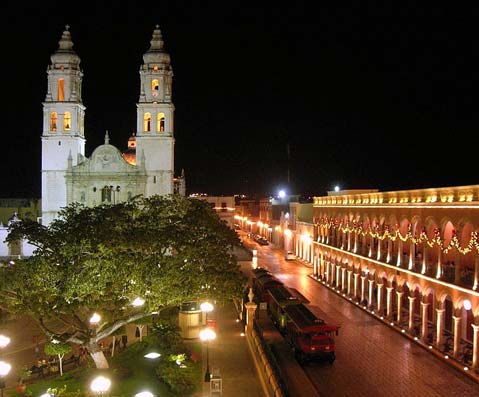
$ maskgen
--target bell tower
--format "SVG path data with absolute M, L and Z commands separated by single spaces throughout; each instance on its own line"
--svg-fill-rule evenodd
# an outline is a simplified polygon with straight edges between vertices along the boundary
M 163 38 L 158 25 L 155 26 L 149 50 L 143 55 L 143 64 L 140 69 L 140 93 L 137 105 L 137 132 L 136 137 L 137 153 L 144 161 L 147 175 L 146 196 L 169 194 L 173 193 L 174 153 L 174 106 L 172 102 L 172 83 L 173 73 L 170 61 L 170 55 L 165 51 Z
M 59 42 L 59 48 L 51 57 L 51 64 L 47 69 L 47 92 L 43 106 L 42 161 L 42 224 L 47 225 L 54 219 L 60 209 L 67 205 L 65 173 L 70 160 L 73 166 L 77 164 L 79 156 L 84 156 L 85 143 L 84 132 L 84 124 L 85 108 L 82 103 L 81 92 L 81 86 L 83 74 L 79 66 L 80 59 L 73 49 L 73 45 L 68 24 Z

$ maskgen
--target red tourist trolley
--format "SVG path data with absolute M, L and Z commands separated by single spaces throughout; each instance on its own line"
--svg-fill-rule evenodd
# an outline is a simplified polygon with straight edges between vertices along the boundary
M 286 332 L 287 337 L 294 349 L 296 357 L 299 363 L 303 364 L 307 362 L 326 359 L 332 364 L 336 358 L 335 353 L 335 345 L 334 336 L 338 334 L 339 326 L 325 322 L 325 315 L 318 316 L 319 308 L 304 304 L 288 306 L 284 309 L 287 317 Z

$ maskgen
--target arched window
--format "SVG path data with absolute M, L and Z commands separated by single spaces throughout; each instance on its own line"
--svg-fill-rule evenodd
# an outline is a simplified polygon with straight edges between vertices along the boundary
M 64 101 L 64 93 L 65 95 L 64 88 L 64 79 L 59 79 L 58 82 L 58 101 Z
M 65 112 L 64 115 L 63 129 L 66 131 L 70 130 L 71 128 L 71 116 L 70 112 Z
M 144 114 L 144 132 L 150 132 L 151 130 L 151 113 L 148 112 Z
M 152 91 L 158 91 L 159 89 L 159 81 L 157 79 L 153 79 L 151 85 Z
M 57 131 L 57 119 L 58 117 L 56 112 L 52 112 L 50 116 L 50 131 Z
M 101 191 L 101 200 L 103 203 L 106 202 L 111 202 L 112 200 L 112 190 L 110 186 L 104 186 Z
M 157 118 L 157 132 L 164 132 L 165 128 L 165 114 L 163 113 L 158 113 Z

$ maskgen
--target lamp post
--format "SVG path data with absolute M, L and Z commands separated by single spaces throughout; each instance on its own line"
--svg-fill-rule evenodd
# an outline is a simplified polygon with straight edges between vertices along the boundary
M 204 328 L 206 329 L 201 330 L 199 334 L 201 340 L 206 342 L 207 360 L 207 364 L 204 381 L 206 382 L 210 382 L 211 378 L 211 376 L 209 368 L 209 342 L 210 340 L 214 340 L 216 337 L 216 332 L 209 328 Z
M 108 391 L 111 385 L 111 381 L 107 378 L 102 376 L 99 376 L 93 380 L 90 386 L 91 390 L 98 395 L 105 395 Z
M 11 369 L 11 365 L 3 361 L 0 361 L 0 385 L 1 397 L 3 397 L 3 391 L 5 387 L 5 377 L 7 376 Z

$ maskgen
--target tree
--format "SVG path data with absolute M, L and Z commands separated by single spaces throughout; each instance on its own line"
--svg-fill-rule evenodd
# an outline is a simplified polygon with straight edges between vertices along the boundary
M 104 205 L 90 208 L 74 203 L 64 208 L 50 225 L 44 226 L 28 220 L 11 223 L 7 241 L 26 239 L 37 248 L 31 257 L 0 267 L 0 305 L 14 315 L 29 315 L 37 322 L 48 338 L 85 347 L 92 357 L 98 368 L 107 368 L 108 364 L 98 342 L 121 327 L 169 307 L 178 306 L 183 302 L 198 299 L 215 299 L 219 303 L 241 297 L 245 282 L 231 249 L 239 242 L 238 237 L 214 212 L 206 201 L 174 195 L 140 198 L 114 205 Z M 94 326 L 88 321 L 94 312 L 101 314 L 101 321 Z M 134 306 L 130 303 L 138 296 L 145 300 L 144 306 Z
M 59 360 L 59 366 L 60 376 L 64 375 L 63 374 L 63 366 L 62 361 L 64 357 L 64 355 L 72 351 L 72 349 L 71 345 L 67 343 L 63 343 L 56 340 L 52 340 L 52 342 L 48 343 L 45 344 L 44 348 L 44 352 L 48 355 L 57 355 Z

